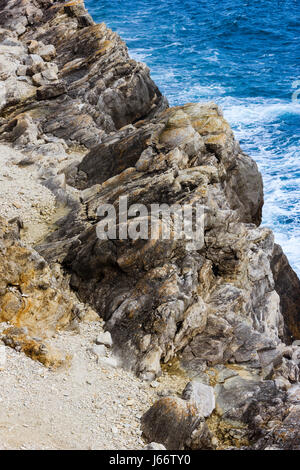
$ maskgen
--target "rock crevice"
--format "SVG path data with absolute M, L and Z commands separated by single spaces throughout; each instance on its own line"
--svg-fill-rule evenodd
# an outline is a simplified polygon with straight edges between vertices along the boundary
M 45 350 L 40 344 L 32 345 L 26 335 L 67 325 L 78 313 L 74 292 L 84 304 L 92 307 L 104 320 L 122 364 L 146 380 L 153 380 L 161 374 L 161 365 L 176 359 L 189 378 L 199 381 L 198 388 L 214 405 L 206 415 L 196 399 L 197 393 L 185 393 L 182 398 L 165 396 L 143 418 L 144 433 L 149 440 L 173 448 L 273 447 L 279 433 L 286 436 L 275 444 L 280 448 L 297 447 L 297 432 L 291 429 L 299 417 L 299 407 L 293 387 L 299 387 L 300 347 L 292 341 L 299 338 L 300 283 L 269 229 L 260 227 L 263 202 L 262 178 L 254 161 L 242 151 L 220 109 L 213 103 L 191 103 L 172 108 L 151 79 L 148 67 L 129 58 L 125 43 L 104 24 L 95 24 L 80 1 L 62 3 L 51 0 L 0 0 L 0 140 L 27 154 L 27 164 L 38 165 L 40 179 L 55 195 L 57 203 L 67 206 L 66 212 L 34 250 L 23 246 L 17 238 L 12 238 L 5 222 L 1 223 L 3 265 L 0 318 L 22 329 L 7 332 L 6 343 L 34 353 Z M 176 238 L 176 217 L 169 219 L 170 237 L 165 239 L 100 239 L 97 233 L 100 205 L 111 204 L 120 216 L 120 197 L 126 198 L 128 206 L 142 203 L 148 212 L 135 217 L 135 223 L 150 225 L 151 204 L 202 206 L 204 216 L 204 243 L 187 243 L 186 239 Z M 63 267 L 65 277 L 55 279 L 55 272 Z M 22 295 L 27 295 L 31 306 L 24 309 Z M 122 227 L 130 232 L 132 222 L 129 218 Z M 181 432 L 173 437 L 169 431 L 179 427 Z M 50 352 L 47 363 L 53 364 Z

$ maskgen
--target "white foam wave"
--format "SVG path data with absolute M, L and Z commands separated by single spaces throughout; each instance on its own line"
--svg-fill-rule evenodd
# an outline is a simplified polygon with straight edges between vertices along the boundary
M 274 232 L 276 242 L 281 245 L 295 271 L 300 276 L 300 170 L 299 149 L 291 136 L 287 140 L 280 127 L 285 115 L 293 116 L 297 120 L 300 113 L 300 104 L 292 102 L 259 98 L 238 99 L 231 97 L 227 98 L 221 98 L 224 115 L 233 127 L 237 138 L 242 141 L 242 148 L 256 160 L 263 175 L 264 183 L 265 202 L 263 210 L 263 225 L 271 228 Z
M 239 125 L 242 123 L 245 125 L 252 125 L 258 122 L 263 123 L 271 122 L 282 115 L 291 114 L 300 115 L 300 103 L 290 101 L 290 102 L 278 100 L 269 100 L 261 98 L 239 100 L 229 97 L 221 100 L 225 118 L 234 125 L 235 124 Z

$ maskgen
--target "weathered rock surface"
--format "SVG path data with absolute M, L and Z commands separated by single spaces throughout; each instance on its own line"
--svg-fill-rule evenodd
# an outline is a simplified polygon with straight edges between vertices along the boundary
M 30 334 L 40 335 L 44 331 L 50 334 L 58 328 L 62 328 L 68 324 L 75 308 L 74 301 L 74 296 L 70 297 L 67 281 L 62 278 L 59 269 L 51 271 L 43 258 L 36 252 L 26 247 L 19 241 L 19 237 L 14 224 L 9 224 L 0 219 L 0 237 L 1 249 L 0 256 L 1 260 L 0 289 L 0 321 L 10 322 L 16 326 L 26 326 Z
M 210 416 L 215 408 L 215 398 L 214 391 L 213 387 L 209 386 L 198 381 L 195 381 L 188 383 L 183 393 L 183 398 L 187 400 L 195 405 L 198 411 L 199 415 L 206 417 Z
M 50 0 L 0 0 L 0 139 L 29 154 L 20 164 L 30 165 L 60 153 L 67 166 L 41 167 L 40 176 L 46 186 L 69 208 L 50 235 L 37 247 L 38 253 L 23 246 L 8 225 L 1 221 L 2 269 L 0 280 L 0 320 L 9 322 L 20 329 L 6 331 L 5 343 L 41 358 L 43 363 L 54 366 L 51 352 L 45 360 L 44 333 L 66 326 L 74 316 L 80 315 L 68 283 L 83 302 L 92 306 L 105 321 L 113 341 L 113 351 L 119 358 L 102 356 L 106 349 L 98 347 L 98 359 L 111 368 L 121 364 L 133 370 L 143 379 L 152 380 L 161 374 L 161 364 L 177 357 L 188 376 L 201 383 L 201 393 L 185 389 L 184 399 L 164 396 L 142 417 L 145 437 L 170 449 L 239 447 L 266 448 L 294 448 L 298 447 L 299 398 L 294 389 L 299 381 L 300 347 L 284 345 L 299 337 L 300 283 L 268 228 L 260 228 L 263 199 L 262 179 L 255 162 L 242 151 L 220 109 L 213 103 L 188 104 L 169 109 L 166 100 L 152 81 L 147 67 L 130 59 L 125 45 L 118 36 L 103 24 L 96 25 L 80 1 L 61 3 Z M 204 243 L 191 243 L 185 239 L 133 239 L 124 237 L 104 240 L 97 236 L 99 205 L 112 204 L 122 219 L 125 212 L 119 208 L 119 197 L 127 198 L 127 205 L 142 204 L 149 210 L 152 204 L 202 206 L 204 213 Z M 138 224 L 150 226 L 149 211 L 134 218 L 119 222 L 116 229 L 136 233 Z M 168 223 L 171 235 L 176 231 L 175 216 Z M 66 190 L 71 186 L 77 189 L 77 197 L 72 198 Z M 78 153 L 71 163 L 66 154 L 75 149 Z M 60 263 L 67 274 L 64 281 L 56 263 Z
M 39 250 L 49 260 L 62 262 L 72 273 L 71 284 L 82 300 L 90 302 L 105 320 L 125 366 L 131 366 L 146 379 L 151 379 L 160 373 L 160 361 L 168 362 L 176 353 L 184 350 L 182 359 L 191 366 L 195 358 L 210 365 L 232 362 L 249 363 L 264 370 L 268 365 L 262 352 L 277 349 L 283 330 L 283 322 L 270 265 L 274 244 L 271 230 L 257 228 L 253 222 L 259 222 L 262 200 L 261 178 L 254 162 L 243 154 L 220 110 L 213 104 L 190 104 L 166 111 L 150 123 L 142 122 L 118 132 L 113 141 L 109 138 L 85 156 L 73 181 L 88 188 L 83 191 L 84 210 L 72 212 L 59 228 Z M 191 249 L 185 240 L 130 240 L 100 240 L 97 236 L 97 209 L 101 204 L 110 203 L 118 210 L 120 196 L 128 197 L 128 206 L 139 202 L 149 207 L 151 203 L 186 204 L 200 203 L 205 209 L 205 226 L 204 247 Z M 113 158 L 117 140 L 118 146 L 117 154 L 122 156 L 123 171 L 117 175 Z M 235 182 L 244 180 L 243 192 Z M 249 172 L 257 175 L 257 179 L 246 177 Z M 94 185 L 89 187 L 90 177 Z M 108 180 L 102 181 L 103 173 Z M 133 148 L 137 153 L 133 158 Z M 130 230 L 130 219 L 127 223 Z
M 275 283 L 275 288 L 280 298 L 280 303 L 284 318 L 285 326 L 285 339 L 290 343 L 294 340 L 300 339 L 300 281 L 295 273 L 290 266 L 289 263 L 280 246 L 275 244 L 271 266 Z
M 111 334 L 108 332 L 104 332 L 106 333 L 103 333 L 97 337 L 96 342 L 97 345 L 103 345 L 107 347 L 111 347 L 113 343 L 112 342 Z
M 191 395 L 192 387 L 189 383 L 183 393 L 184 400 L 171 396 L 157 401 L 144 415 L 142 419 L 142 428 L 146 437 L 157 440 L 167 446 L 180 445 L 187 449 L 215 449 L 234 448 L 267 449 L 273 447 L 277 449 L 297 449 L 299 445 L 299 385 L 293 386 L 287 393 L 277 387 L 277 381 L 271 380 L 264 380 L 256 374 L 255 370 L 242 366 L 217 366 L 206 371 L 209 381 L 215 385 L 208 386 L 200 382 L 205 377 L 199 377 L 196 383 L 212 390 L 216 401 L 216 408 L 207 413 L 204 421 L 203 416 L 203 410 L 200 405 L 205 406 L 206 399 L 198 395 L 198 407 Z M 188 426 L 184 421 L 186 431 L 180 443 L 175 441 L 178 430 L 182 428 L 183 416 L 187 419 Z M 189 405 L 193 405 L 194 415 L 193 426 L 189 426 L 190 422 L 190 414 L 185 411 Z M 168 404 L 173 403 L 179 404 L 172 407 L 173 413 L 169 412 Z M 174 410 L 180 406 L 180 412 Z
M 84 299 L 89 299 L 105 319 L 121 351 L 123 363 L 135 367 L 145 379 L 159 374 L 161 357 L 166 362 L 177 352 L 183 350 L 183 363 L 194 375 L 203 364 L 246 363 L 258 370 L 262 378 L 281 377 L 285 380 L 297 381 L 297 363 L 289 358 L 282 358 L 282 347 L 279 337 L 283 336 L 283 322 L 270 264 L 273 254 L 273 238 L 270 231 L 258 228 L 248 222 L 259 222 L 261 205 L 260 178 L 254 163 L 242 153 L 234 141 L 230 130 L 215 105 L 187 105 L 166 112 L 150 124 L 141 122 L 136 130 L 129 127 L 91 151 L 79 166 L 73 182 L 88 188 L 82 194 L 89 220 L 94 219 L 98 204 L 109 202 L 117 205 L 119 195 L 128 195 L 128 204 L 137 203 L 199 201 L 206 206 L 207 214 L 204 249 L 191 253 L 179 242 L 109 241 L 98 241 L 94 225 L 78 236 L 78 226 L 71 232 L 69 256 L 65 258 L 66 265 L 73 272 L 72 285 Z M 65 231 L 70 230 L 67 224 L 53 238 L 54 243 L 41 247 L 41 252 L 52 257 L 54 245 L 60 255 L 59 245 L 66 246 Z M 123 173 L 115 167 L 114 152 L 122 157 Z M 220 134 L 210 136 L 209 121 L 213 122 Z M 246 180 L 251 167 L 256 179 Z M 235 181 L 246 181 L 242 192 Z M 103 183 L 103 174 L 112 177 Z M 213 148 L 211 141 L 222 142 Z M 117 278 L 120 282 L 115 290 Z

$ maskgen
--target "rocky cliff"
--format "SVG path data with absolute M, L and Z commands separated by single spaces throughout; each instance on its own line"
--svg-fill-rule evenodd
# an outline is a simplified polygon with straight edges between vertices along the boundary
M 41 183 L 53 191 L 59 205 L 64 204 L 65 214 L 35 247 L 38 254 L 30 247 L 10 269 L 12 281 L 4 274 L 0 317 L 20 327 L 59 326 L 72 318 L 72 307 L 60 290 L 62 281 L 86 305 L 91 306 L 103 319 L 114 340 L 115 350 L 125 368 L 129 368 L 145 380 L 152 380 L 173 363 L 191 382 L 183 398 L 163 397 L 143 418 L 144 435 L 149 439 L 160 442 L 170 448 L 274 447 L 283 448 L 299 448 L 299 435 L 295 427 L 299 420 L 299 379 L 300 347 L 292 341 L 299 339 L 300 283 L 269 229 L 260 227 L 263 198 L 262 178 L 254 161 L 242 151 L 220 109 L 213 103 L 187 104 L 172 109 L 151 79 L 147 67 L 130 59 L 125 45 L 120 38 L 103 24 L 96 25 L 80 1 L 60 3 L 49 0 L 1 0 L 0 5 L 0 140 L 27 154 L 27 164 L 38 166 Z M 102 240 L 97 236 L 98 206 L 111 203 L 118 213 L 120 196 L 128 197 L 128 206 L 135 204 L 201 205 L 204 209 L 204 245 L 192 248 L 182 239 L 126 239 Z M 46 266 L 35 269 L 63 269 L 65 279 L 44 289 L 33 281 L 24 291 L 16 272 L 28 273 L 33 252 Z M 27 320 L 17 305 L 23 293 L 40 302 L 37 313 Z M 5 311 L 9 296 L 14 295 L 12 313 Z M 48 294 L 59 309 L 48 308 Z M 143 223 L 144 216 L 140 213 L 135 222 Z M 21 242 L 14 241 L 17 251 Z M 174 220 L 169 230 L 175 231 Z M 57 165 L 57 153 L 62 157 Z

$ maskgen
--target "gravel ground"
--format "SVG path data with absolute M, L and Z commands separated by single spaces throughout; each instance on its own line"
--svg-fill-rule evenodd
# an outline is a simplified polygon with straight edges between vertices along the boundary
M 95 338 L 103 331 L 101 322 L 81 323 L 78 331 L 65 331 L 58 334 L 51 341 L 52 345 L 64 350 L 73 356 L 71 367 L 52 372 L 38 363 L 0 343 L 1 347 L 6 353 L 6 362 L 0 373 L 0 449 L 142 449 L 145 444 L 141 436 L 140 417 L 162 393 L 169 391 L 173 392 L 184 387 L 182 379 L 165 374 L 156 381 L 150 384 L 141 381 L 130 372 L 102 364 L 91 350 L 95 344 Z M 8 325 L 0 324 L 0 332 Z

